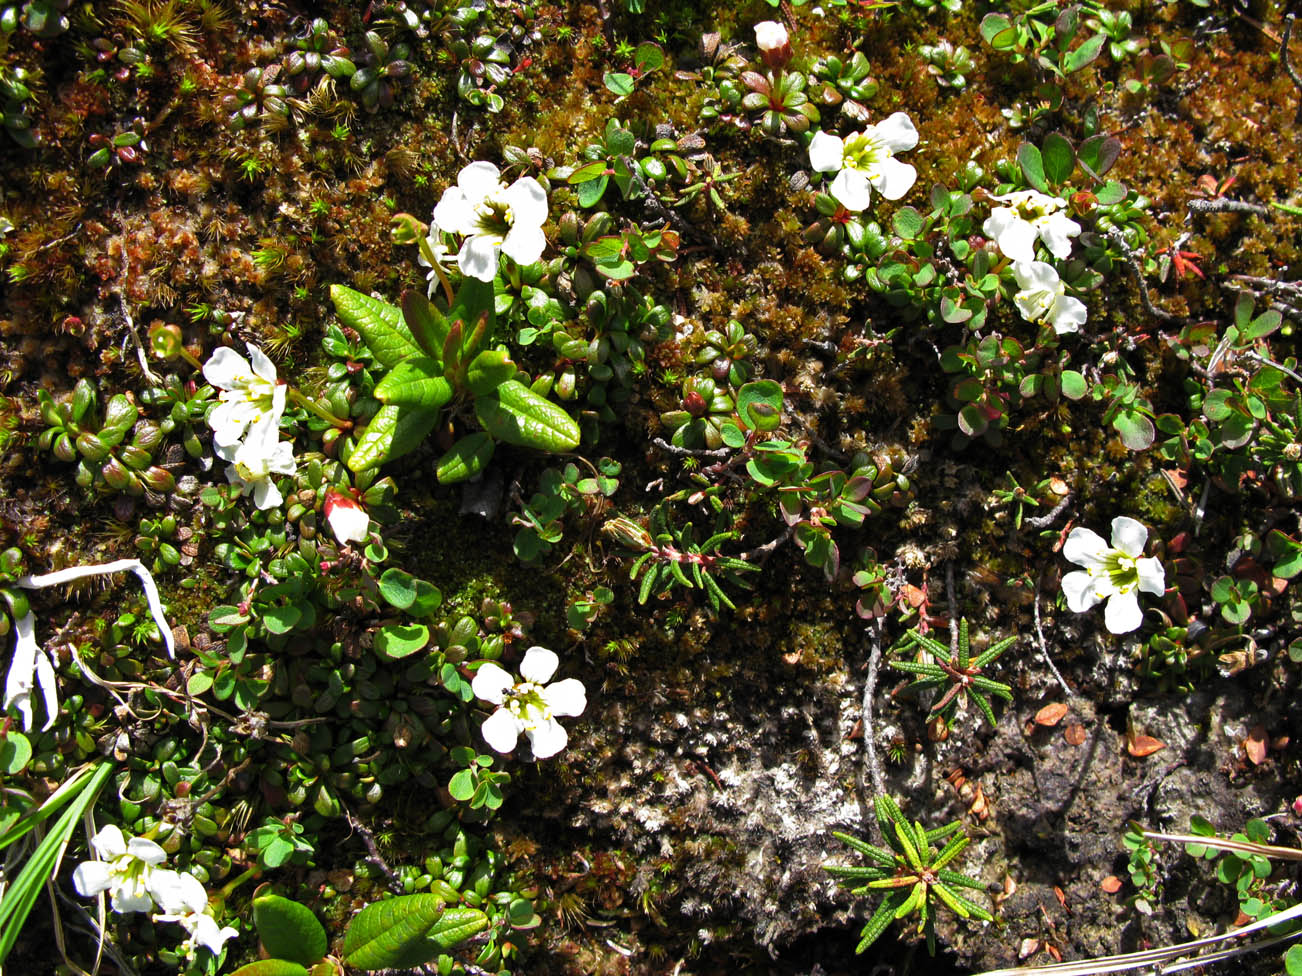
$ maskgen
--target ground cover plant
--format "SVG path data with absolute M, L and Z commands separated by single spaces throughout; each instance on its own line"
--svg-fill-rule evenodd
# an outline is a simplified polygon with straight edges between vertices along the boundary
M 939 1 L 407 0 L 299 5 L 245 0 L 0 0 L 0 775 L 0 964 L 13 972 L 294 976 L 355 972 L 635 974 L 998 971 L 1145 950 L 1152 965 L 1272 943 L 1230 965 L 1302 973 L 1297 894 L 1302 446 L 1297 123 L 1302 106 L 1291 3 Z

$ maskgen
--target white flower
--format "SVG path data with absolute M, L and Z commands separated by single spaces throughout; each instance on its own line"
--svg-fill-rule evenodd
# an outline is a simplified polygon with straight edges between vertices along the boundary
M 1141 625 L 1143 616 L 1138 603 L 1137 589 L 1160 597 L 1165 591 L 1165 570 L 1158 559 L 1142 557 L 1148 533 L 1146 527 L 1134 519 L 1122 516 L 1112 520 L 1112 545 L 1108 546 L 1101 537 L 1091 530 L 1079 527 L 1072 530 L 1063 546 L 1063 556 L 1086 569 L 1069 573 L 1062 580 L 1062 588 L 1070 610 L 1083 613 L 1106 598 L 1105 623 L 1110 633 L 1121 634 L 1135 630 Z
M 446 189 L 434 211 L 433 220 L 438 230 L 462 235 L 464 239 L 458 257 L 458 265 L 462 273 L 486 282 L 493 280 L 497 270 L 499 250 L 522 266 L 539 260 L 546 243 L 542 228 L 547 216 L 547 196 L 541 185 L 531 177 L 521 177 L 508 187 L 501 181 L 498 168 L 489 162 L 476 161 L 463 168 L 458 175 L 457 185 Z
M 166 853 L 156 842 L 142 838 L 133 838 L 128 842 L 119 828 L 110 824 L 102 828 L 91 840 L 90 845 L 99 859 L 81 863 L 75 870 L 73 876 L 74 887 L 85 897 L 93 897 L 105 891 L 110 893 L 113 912 L 122 913 L 153 910 L 155 902 L 168 908 L 178 906 L 184 897 L 183 876 L 174 871 L 157 868 L 166 860 Z
M 528 736 L 535 758 L 544 759 L 559 753 L 568 742 L 567 733 L 554 716 L 578 716 L 587 707 L 584 686 L 578 679 L 571 678 L 546 685 L 560 662 L 555 652 L 536 646 L 528 649 L 520 666 L 522 681 L 517 683 L 511 675 L 495 663 L 489 662 L 480 666 L 472 682 L 472 690 L 478 698 L 500 706 L 482 725 L 482 734 L 489 745 L 498 753 L 507 753 L 514 749 L 520 732 Z
M 253 425 L 246 440 L 238 446 L 232 458 L 233 462 L 227 469 L 227 480 L 239 487 L 241 495 L 252 490 L 257 509 L 265 510 L 277 507 L 283 503 L 283 496 L 272 480 L 272 474 L 290 475 L 297 471 L 292 442 L 279 440 L 278 424 L 268 415 Z
M 1038 236 L 1054 257 L 1063 260 L 1071 254 L 1072 238 L 1081 233 L 1081 226 L 1063 212 L 1068 202 L 1060 197 L 1052 197 L 1033 190 L 1023 190 L 993 197 L 1010 205 L 995 207 L 983 225 L 984 233 L 995 240 L 1002 253 L 1013 261 L 1030 262 L 1035 260 L 1034 246 Z
M 220 954 L 226 941 L 238 935 L 238 931 L 231 927 L 221 927 L 211 915 L 207 914 L 208 896 L 203 884 L 191 875 L 178 872 L 174 894 L 175 898 L 169 903 L 159 902 L 165 913 L 154 915 L 155 922 L 176 922 L 186 929 L 188 937 L 179 948 L 190 960 L 196 956 L 198 945 L 206 948 L 215 956 Z
M 763 52 L 779 50 L 790 44 L 788 33 L 783 23 L 773 21 L 763 21 L 754 25 L 757 47 Z
M 340 545 L 352 542 L 364 542 L 368 539 L 370 518 L 363 507 L 353 497 L 332 490 L 327 492 L 323 505 L 325 517 Z
M 43 729 L 51 727 L 58 712 L 58 691 L 53 658 L 37 644 L 35 637 L 35 619 L 30 609 L 23 613 L 16 613 L 11 599 L 10 608 L 15 634 L 15 645 L 6 679 L 2 709 L 15 707 L 22 717 L 25 731 L 32 729 L 31 694 L 38 685 L 45 703 L 47 719 Z M 17 585 L 25 589 L 42 589 L 90 576 L 130 571 L 139 576 L 151 614 L 170 657 L 174 657 L 174 645 L 172 633 L 164 615 L 157 587 L 148 569 L 137 559 L 123 559 L 104 564 L 71 567 L 51 573 L 18 578 Z
M 278 382 L 275 366 L 254 344 L 247 344 L 252 363 L 229 347 L 223 346 L 215 350 L 203 368 L 204 379 L 211 385 L 221 390 L 218 403 L 208 416 L 208 423 L 214 432 L 214 451 L 224 460 L 230 461 L 239 442 L 254 423 L 269 416 L 277 426 L 286 406 L 286 387 Z
M 886 199 L 893 200 L 903 197 L 916 181 L 916 169 L 893 158 L 894 153 L 914 148 L 918 142 L 918 132 L 907 115 L 897 111 L 881 123 L 867 126 L 863 131 L 842 139 L 823 131 L 816 133 L 809 146 L 810 164 L 817 172 L 837 172 L 829 189 L 830 194 L 850 211 L 861 212 L 869 205 L 872 188 L 877 189 Z
M 1087 318 L 1086 306 L 1078 299 L 1068 296 L 1056 270 L 1046 262 L 1013 262 L 1013 272 L 1020 289 L 1014 297 L 1014 302 L 1021 315 L 1029 322 L 1050 324 L 1058 334 L 1077 332 Z

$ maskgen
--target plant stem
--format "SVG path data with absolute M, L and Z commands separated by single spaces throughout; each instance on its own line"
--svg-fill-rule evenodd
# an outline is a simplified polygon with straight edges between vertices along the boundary
M 288 389 L 289 399 L 311 412 L 321 419 L 342 431 L 352 430 L 352 421 L 339 418 L 291 385 Z

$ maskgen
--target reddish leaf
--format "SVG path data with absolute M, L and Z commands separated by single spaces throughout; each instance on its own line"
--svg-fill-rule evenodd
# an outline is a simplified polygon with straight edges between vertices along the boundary
M 1155 738 L 1147 735 L 1136 734 L 1128 736 L 1127 750 L 1132 757 L 1139 758 L 1146 757 L 1166 748 L 1166 744 Z
M 1087 733 L 1084 727 L 1078 724 L 1071 724 L 1065 730 L 1063 736 L 1065 741 L 1072 746 L 1078 746 L 1083 744 L 1087 739 Z
M 1061 703 L 1052 703 L 1043 707 L 1036 713 L 1034 720 L 1037 725 L 1049 727 L 1055 726 L 1065 717 L 1069 710 L 1068 705 Z
M 1257 724 L 1252 728 L 1243 744 L 1246 757 L 1255 765 L 1260 765 L 1266 760 L 1268 749 L 1266 730 L 1262 724 Z
M 1107 893 L 1114 894 L 1120 890 L 1123 884 L 1121 880 L 1115 876 L 1110 875 L 1101 882 L 1100 888 Z

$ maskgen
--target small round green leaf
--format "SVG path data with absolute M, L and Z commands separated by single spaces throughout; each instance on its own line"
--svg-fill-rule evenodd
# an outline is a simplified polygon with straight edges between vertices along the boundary
M 418 624 L 410 625 L 392 625 L 381 628 L 375 639 L 374 648 L 380 656 L 393 660 L 401 659 L 416 653 L 429 644 L 430 632 L 426 625 Z
M 328 949 L 328 940 L 325 930 L 312 911 L 302 904 L 274 894 L 266 894 L 252 899 L 254 923 L 263 946 L 270 956 L 283 960 L 290 960 L 303 966 L 311 966 L 324 957 Z
M 24 769 L 32 757 L 32 748 L 30 742 L 24 734 L 12 729 L 0 742 L 0 771 L 8 775 L 15 775 Z

